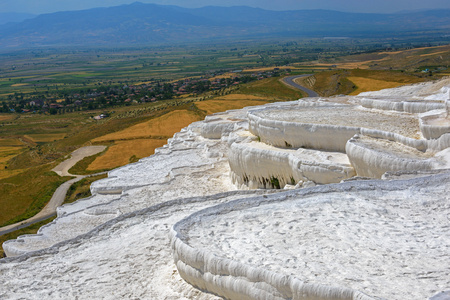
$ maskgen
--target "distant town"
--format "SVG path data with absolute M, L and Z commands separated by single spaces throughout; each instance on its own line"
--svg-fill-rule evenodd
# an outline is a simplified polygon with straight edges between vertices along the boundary
M 25 95 L 21 93 L 16 93 L 8 97 L 8 101 L 2 101 L 0 108 L 0 112 L 5 113 L 31 113 L 60 114 L 77 111 L 82 111 L 133 105 L 150 102 L 172 99 L 179 97 L 197 96 L 207 92 L 219 91 L 237 85 L 289 73 L 289 69 L 281 70 L 275 67 L 272 71 L 257 72 L 250 74 L 237 70 L 230 72 L 216 73 L 200 78 L 188 78 L 176 81 L 154 81 L 147 83 L 138 84 L 108 85 L 103 85 L 96 88 L 90 88 L 70 91 L 62 90 L 53 93 L 45 92 L 30 94 Z M 231 73 L 232 75 L 225 76 L 225 73 Z

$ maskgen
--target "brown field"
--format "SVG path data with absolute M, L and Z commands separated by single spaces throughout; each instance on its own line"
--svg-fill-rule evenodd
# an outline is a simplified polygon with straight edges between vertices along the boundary
M 99 142 L 121 140 L 125 140 L 141 138 L 156 137 L 172 137 L 174 133 L 179 131 L 193 122 L 198 121 L 201 119 L 196 113 L 185 110 L 176 110 L 162 116 L 143 123 L 132 126 L 124 130 L 93 139 L 92 142 Z
M 369 62 L 365 61 L 361 61 L 363 62 L 348 62 L 344 63 L 328 64 L 319 64 L 316 66 L 329 67 L 336 66 L 337 69 L 369 69 Z
M 144 81 L 146 82 L 142 81 L 140 82 L 136 82 L 134 85 L 138 86 L 139 85 L 149 84 L 153 82 L 149 81 Z
M 351 61 L 353 62 L 348 62 L 328 63 L 319 63 L 312 65 L 317 68 L 332 69 L 369 69 L 369 63 L 372 61 Z
M 260 105 L 270 102 L 267 100 L 256 96 L 248 95 L 242 95 L 234 94 L 232 95 L 228 95 L 212 100 L 196 103 L 196 106 L 200 109 L 206 111 L 207 114 L 211 114 L 228 110 L 237 109 L 243 108 L 243 107 Z
M 6 146 L 2 146 L 4 147 L 0 147 L 0 163 L 7 161 L 9 157 L 17 155 L 18 153 L 22 151 L 22 147 Z
M 7 121 L 15 118 L 14 117 L 13 115 L 0 115 L 0 122 L 3 121 Z
M 401 51 L 387 51 L 379 52 L 380 55 L 385 54 L 389 55 L 402 53 L 404 50 L 399 50 Z M 418 49 L 425 49 L 423 48 L 415 48 Z
M 5 146 L 9 147 L 10 146 L 24 146 L 24 143 L 22 142 L 17 138 L 10 138 L 4 139 L 0 138 L 0 147 L 4 147 Z
M 422 57 L 430 56 L 435 55 L 444 54 L 449 52 L 447 51 L 440 51 L 442 52 L 438 52 L 425 54 L 419 55 Z
M 24 144 L 18 139 L 0 139 L 0 179 L 7 178 L 18 174 L 25 171 L 21 169 L 11 170 L 7 168 L 7 162 L 16 156 L 23 151 L 24 147 L 23 148 Z
M 343 70 L 327 71 L 314 74 L 315 81 L 311 88 L 323 96 L 329 96 L 343 94 L 355 95 L 367 91 L 376 91 L 382 89 L 395 87 L 408 84 L 422 82 L 429 79 L 397 71 L 379 70 L 369 70 L 355 69 L 353 70 Z M 308 86 L 306 81 L 305 84 Z
M 402 70 L 413 71 L 418 68 L 426 66 L 448 66 L 450 59 L 450 45 L 444 45 L 444 46 L 417 48 L 400 51 L 384 52 L 360 54 L 339 58 L 337 62 L 322 64 L 316 64 L 319 66 L 335 66 L 341 69 L 353 69 L 357 68 L 362 69 L 400 69 Z
M 60 134 L 35 134 L 25 135 L 24 137 L 29 139 L 34 142 L 51 142 L 62 139 L 67 135 L 63 133 Z
M 350 95 L 357 95 L 360 93 L 370 91 L 375 91 L 390 88 L 394 88 L 403 85 L 405 85 L 405 83 L 389 81 L 379 80 L 370 78 L 356 77 L 348 77 L 348 79 L 354 83 L 357 87 L 357 89 L 353 91 Z
M 267 100 L 263 97 L 253 95 L 245 94 L 230 94 L 228 95 L 220 96 L 213 99 L 216 100 L 223 100 L 227 101 L 231 100 L 235 101 L 246 100 Z M 207 100 L 209 101 L 202 102 L 204 103 L 212 100 Z
M 139 158 L 150 156 L 154 153 L 154 149 L 162 146 L 167 143 L 167 138 L 172 137 L 174 133 L 179 132 L 182 128 L 187 126 L 193 122 L 203 119 L 199 114 L 192 111 L 184 110 L 176 110 L 160 117 L 141 123 L 135 125 L 123 130 L 94 139 L 91 141 L 98 143 L 109 141 L 115 141 L 114 145 L 110 146 L 106 153 L 98 157 L 88 166 L 87 170 L 91 171 L 109 169 L 125 165 Z M 248 106 L 260 105 L 269 102 L 261 97 L 250 95 L 234 95 L 227 95 L 211 100 L 196 103 L 196 106 L 208 114 L 219 112 L 231 109 L 237 109 Z M 157 137 L 160 139 L 155 139 L 151 137 Z
M 1 147 L 0 148 L 0 179 L 6 178 L 17 174 L 22 172 L 24 170 L 9 170 L 5 167 L 7 166 L 7 162 L 21 152 L 23 148 L 21 147 L 7 146 L 3 146 Z
M 0 94 L 0 96 L 5 96 L 14 95 L 14 93 L 2 93 L 4 94 Z
M 109 147 L 105 154 L 98 157 L 88 166 L 87 171 L 110 169 L 125 165 L 140 158 L 149 156 L 153 154 L 155 149 L 162 146 L 167 143 L 167 138 L 172 137 L 174 133 L 178 132 L 183 128 L 194 122 L 202 119 L 198 114 L 192 111 L 184 110 L 175 110 L 159 117 L 142 123 L 137 124 L 126 129 L 94 139 L 91 142 L 98 142 L 115 141 L 115 144 Z M 150 137 L 159 137 L 157 139 Z
M 134 160 L 133 156 L 136 158 L 141 158 L 149 156 L 153 154 L 155 149 L 164 145 L 167 141 L 164 139 L 135 139 L 137 140 L 120 141 L 116 142 L 116 144 L 108 148 L 108 149 L 104 155 L 100 156 L 89 165 L 87 169 L 89 171 L 97 170 L 110 169 L 122 166 L 127 164 Z
M 0 180 L 2 179 L 11 177 L 21 173 L 25 171 L 23 170 L 18 169 L 16 170 L 12 170 L 4 169 L 4 164 L 2 163 L 0 163 Z
M 278 67 L 272 67 L 258 68 L 244 69 L 243 72 L 258 72 L 271 71 L 275 69 L 273 68 L 277 68 L 281 70 L 288 69 L 294 70 L 298 69 L 295 67 L 285 66 L 282 66 Z
M 219 75 L 218 75 L 214 77 L 209 78 L 210 81 L 214 81 L 215 79 L 230 78 L 235 77 L 236 75 L 236 73 L 232 73 L 230 73 L 232 72 L 226 73 Z

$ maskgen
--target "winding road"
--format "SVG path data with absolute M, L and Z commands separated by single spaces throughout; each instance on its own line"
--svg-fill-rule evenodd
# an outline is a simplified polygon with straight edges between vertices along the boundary
M 71 157 L 61 163 L 52 170 L 60 176 L 74 176 L 76 177 L 62 184 L 57 188 L 49 202 L 38 214 L 26 220 L 21 221 L 17 223 L 6 226 L 0 228 L 0 235 L 12 232 L 18 230 L 47 219 L 55 215 L 57 207 L 63 203 L 68 190 L 71 185 L 87 177 L 99 175 L 106 172 L 89 175 L 75 175 L 69 173 L 69 169 L 73 167 L 76 163 L 86 157 L 94 155 L 103 151 L 107 147 L 103 146 L 87 146 L 78 149 L 71 153 Z
M 294 88 L 299 89 L 308 94 L 308 97 L 319 97 L 319 94 L 312 90 L 307 88 L 300 85 L 295 82 L 295 79 L 312 76 L 314 74 L 306 74 L 304 75 L 298 75 L 286 77 L 282 79 L 283 82 L 288 85 Z

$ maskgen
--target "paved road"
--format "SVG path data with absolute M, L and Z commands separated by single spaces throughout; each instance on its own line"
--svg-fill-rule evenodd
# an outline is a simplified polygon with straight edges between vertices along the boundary
M 302 86 L 296 83 L 294 80 L 298 78 L 307 77 L 314 75 L 312 74 L 307 74 L 303 75 L 299 75 L 286 77 L 282 79 L 284 83 L 285 83 L 288 85 L 297 89 L 299 89 L 307 93 L 308 95 L 308 97 L 319 97 L 318 93 L 312 90 Z
M 75 176 L 75 178 L 64 183 L 57 188 L 48 204 L 36 215 L 26 220 L 0 228 L 0 235 L 1 235 L 18 230 L 47 219 L 56 215 L 56 209 L 63 203 L 68 190 L 72 184 L 90 176 L 95 176 L 106 172 L 99 173 L 91 175 L 74 175 L 69 173 L 68 170 L 79 161 L 88 156 L 94 155 L 103 151 L 107 147 L 103 146 L 86 146 L 88 147 L 83 147 L 72 152 L 71 157 L 61 163 L 52 170 L 60 176 Z

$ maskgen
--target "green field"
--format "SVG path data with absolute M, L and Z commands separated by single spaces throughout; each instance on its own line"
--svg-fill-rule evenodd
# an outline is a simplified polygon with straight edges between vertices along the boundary
M 371 53 L 388 45 L 389 41 L 381 39 L 377 40 L 354 39 L 332 40 L 317 38 L 298 38 L 257 42 L 253 41 L 234 43 L 222 43 L 145 48 L 65 49 L 34 49 L 0 53 L 0 100 L 6 100 L 15 94 L 56 93 L 63 97 L 67 91 L 94 88 L 105 85 L 119 85 L 157 80 L 172 80 L 189 77 L 199 77 L 228 71 L 299 64 L 314 61 L 329 62 L 333 63 L 341 57 L 351 54 L 359 54 L 361 59 L 383 57 Z M 303 65 L 303 71 L 324 69 L 322 66 Z

